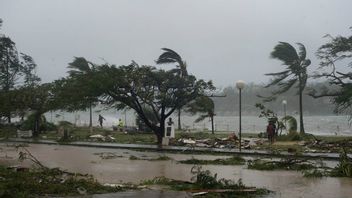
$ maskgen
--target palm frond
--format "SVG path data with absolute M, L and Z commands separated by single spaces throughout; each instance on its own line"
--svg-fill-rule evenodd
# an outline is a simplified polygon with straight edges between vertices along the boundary
M 299 53 L 298 51 L 299 59 L 302 61 L 306 59 L 306 50 L 305 46 L 301 43 L 296 43 L 299 47 Z
M 176 63 L 180 63 L 178 64 L 182 63 L 182 59 L 180 55 L 174 51 L 170 49 L 166 48 L 162 48 L 165 52 L 161 54 L 157 60 L 156 61 L 157 64 L 161 64 Z
M 279 76 L 278 75 L 275 79 L 271 80 L 271 82 L 264 87 L 267 88 L 271 86 L 275 85 L 281 82 L 288 77 L 290 76 L 288 75 L 284 75 L 286 74 Z
M 291 71 L 289 70 L 283 70 L 285 71 L 274 73 L 268 73 L 264 75 L 271 76 L 282 75 L 287 74 Z
M 179 75 L 182 76 L 186 76 L 188 75 L 187 70 L 187 66 L 186 62 L 183 61 L 180 55 L 176 52 L 170 49 L 166 48 L 162 48 L 165 52 L 161 54 L 157 60 L 155 62 L 158 64 L 168 64 L 175 63 L 179 64 L 177 66 L 180 71 L 179 70 Z
M 85 58 L 81 57 L 75 57 L 73 62 L 69 63 L 68 67 L 66 67 L 72 70 L 68 71 L 69 74 L 81 74 L 90 72 L 91 69 L 88 62 Z
M 275 46 L 273 51 L 271 53 L 270 57 L 281 61 L 286 65 L 290 66 L 295 64 L 299 58 L 297 53 L 294 47 L 288 43 L 284 42 L 279 42 L 279 44 Z
M 203 120 L 209 116 L 206 114 L 202 115 L 201 115 L 193 122 L 197 123 Z
M 279 89 L 272 92 L 273 95 L 278 95 L 288 91 L 297 81 L 298 79 L 296 78 L 294 78 L 287 81 L 283 82 L 282 82 L 278 84 L 280 87 Z

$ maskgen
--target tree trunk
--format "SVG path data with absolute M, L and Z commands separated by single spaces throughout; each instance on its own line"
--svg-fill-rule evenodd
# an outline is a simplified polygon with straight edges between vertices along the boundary
M 10 125 L 11 122 L 11 117 L 10 112 L 7 116 L 7 120 Z
M 34 124 L 33 135 L 34 137 L 38 137 L 39 135 L 40 119 L 41 115 L 37 113 L 36 113 L 34 117 L 35 121 L 34 119 Z
M 157 145 L 159 149 L 162 149 L 162 141 L 163 135 L 159 134 L 162 132 L 158 133 L 160 132 L 156 133 L 157 139 Z
M 90 119 L 89 124 L 90 132 L 92 133 L 93 132 L 92 121 L 92 105 L 90 102 L 90 108 L 89 106 L 90 114 Z
M 162 149 L 162 140 L 165 135 L 164 132 L 165 134 L 165 119 L 161 119 L 160 124 L 160 126 L 155 133 L 157 137 L 157 144 L 159 149 Z
M 214 117 L 213 116 L 209 117 L 211 118 L 211 124 L 212 130 L 212 134 L 216 134 L 214 132 Z
M 181 123 L 181 109 L 178 109 L 178 130 L 182 130 Z
M 300 121 L 300 133 L 303 134 L 305 133 L 303 119 L 303 102 L 302 98 L 303 92 L 301 79 L 302 81 L 301 76 L 299 76 L 299 105 Z

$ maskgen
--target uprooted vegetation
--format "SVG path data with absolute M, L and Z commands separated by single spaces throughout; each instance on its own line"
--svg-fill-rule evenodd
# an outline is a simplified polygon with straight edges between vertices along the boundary
M 104 186 L 97 182 L 92 176 L 76 174 L 67 172 L 57 169 L 33 169 L 20 171 L 15 168 L 0 166 L 0 175 L 1 179 L 0 184 L 0 197 L 14 198 L 25 197 L 34 197 L 50 195 L 58 195 L 63 196 L 69 195 L 92 194 L 122 191 L 122 188 Z
M 263 170 L 303 170 L 312 169 L 316 167 L 315 163 L 310 162 L 307 160 L 303 160 L 291 158 L 285 158 L 287 159 L 277 160 L 279 161 L 273 160 L 267 160 L 261 159 L 249 160 L 248 163 L 248 168 L 250 169 Z
M 157 177 L 151 180 L 147 180 L 142 183 L 148 185 L 164 185 L 168 187 L 173 190 L 191 192 L 194 196 L 199 195 L 203 197 L 220 197 L 224 198 L 229 197 L 253 197 L 260 196 L 271 192 L 267 189 L 245 186 L 240 178 L 236 183 L 235 181 L 222 178 L 220 179 L 217 178 L 217 174 L 212 175 L 209 170 L 202 170 L 202 166 L 193 166 L 191 170 L 192 177 L 191 182 L 174 180 L 163 177 Z
M 277 161 L 269 159 L 267 160 L 263 159 L 249 160 L 247 163 L 249 169 L 264 170 L 291 170 L 302 171 L 305 177 L 352 177 L 352 159 L 348 155 L 344 147 L 340 154 L 339 164 L 333 168 L 326 166 L 322 161 L 318 161 L 314 162 L 307 160 L 303 160 L 292 158 L 288 158 Z
M 140 160 L 155 161 L 166 161 L 171 160 L 173 159 L 165 155 L 162 155 L 155 158 L 142 158 L 132 155 L 128 158 L 131 160 Z
M 49 168 L 45 166 L 37 159 L 24 147 L 19 148 L 19 160 L 29 160 L 34 163 L 34 168 L 16 167 L 10 167 L 0 166 L 0 197 L 13 198 L 29 197 L 48 196 L 60 196 L 92 194 L 96 194 L 112 192 L 116 192 L 128 189 L 134 188 L 133 186 L 123 187 L 117 187 L 105 186 L 99 183 L 90 175 L 72 173 L 55 168 Z
M 206 165 L 244 165 L 246 161 L 245 159 L 239 156 L 234 156 L 230 158 L 221 159 L 209 160 L 202 160 L 193 158 L 191 159 L 178 161 L 179 163 L 188 164 Z

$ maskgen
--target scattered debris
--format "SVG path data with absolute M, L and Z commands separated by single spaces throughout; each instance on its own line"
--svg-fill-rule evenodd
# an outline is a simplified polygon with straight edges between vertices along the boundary
M 227 138 L 218 138 L 212 139 L 208 138 L 202 139 L 182 138 L 178 139 L 175 143 L 176 145 L 181 146 L 201 147 L 210 148 L 230 148 L 228 149 L 234 148 L 238 148 L 239 146 L 239 140 L 235 134 L 231 133 Z M 265 140 L 258 138 L 246 138 L 242 139 L 242 148 L 247 149 L 251 149 L 258 145 L 262 145 L 263 144 Z
M 101 159 L 112 159 L 119 158 L 123 158 L 124 156 L 116 154 L 117 153 L 109 152 L 103 152 L 99 153 L 94 153 L 94 155 L 98 155 Z
M 115 138 L 111 135 L 104 135 L 106 136 L 99 134 L 94 134 L 96 135 L 92 135 L 88 137 L 93 141 L 97 141 L 108 142 L 113 142 L 117 139 Z
M 32 130 L 26 131 L 17 130 L 17 137 L 20 138 L 30 138 L 34 135 L 33 134 Z
M 209 194 L 214 196 L 209 197 L 235 197 L 239 196 L 248 195 L 248 197 L 252 197 L 256 195 L 263 195 L 272 192 L 266 189 L 252 187 L 248 187 L 243 184 L 241 178 L 236 182 L 232 180 L 228 180 L 223 178 L 219 179 L 217 178 L 217 174 L 212 175 L 209 170 L 202 170 L 202 166 L 194 166 L 191 170 L 192 178 L 192 182 L 182 181 L 170 179 L 163 177 L 157 177 L 151 180 L 147 180 L 142 183 L 145 185 L 160 185 L 169 186 L 173 190 L 190 192 L 194 196 L 200 196 Z
M 86 189 L 82 187 L 78 187 L 77 190 L 80 195 L 86 195 L 87 194 L 87 190 Z
M 97 141 L 105 141 L 106 137 L 102 135 L 98 134 L 94 135 L 89 136 L 89 138 L 90 138 Z
M 144 158 L 142 155 L 142 158 L 136 157 L 138 156 L 131 155 L 129 159 L 132 160 L 140 160 L 155 161 L 164 161 L 171 160 L 173 159 L 169 157 L 164 155 L 162 156 L 160 156 L 156 158 L 152 158 L 145 156 Z

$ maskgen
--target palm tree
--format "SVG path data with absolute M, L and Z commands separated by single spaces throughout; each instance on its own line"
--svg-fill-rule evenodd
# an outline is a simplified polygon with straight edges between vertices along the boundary
M 176 69 L 174 69 L 174 72 L 181 77 L 184 77 L 188 75 L 187 69 L 187 65 L 185 61 L 183 61 L 180 55 L 174 51 L 170 49 L 166 48 L 162 48 L 163 51 L 164 49 L 164 53 L 162 53 L 156 61 L 157 64 L 165 64 L 176 63 Z M 178 130 L 181 130 L 181 108 L 179 108 L 178 111 Z
M 210 97 L 206 96 L 202 96 L 200 97 L 199 97 L 192 102 L 187 105 L 187 107 L 186 111 L 194 115 L 198 113 L 201 113 L 197 119 L 196 118 L 195 122 L 199 122 L 203 120 L 209 116 L 210 122 L 211 120 L 212 134 L 214 134 L 214 116 L 216 115 L 214 111 L 214 103 L 212 99 Z
M 68 68 L 70 69 L 68 72 L 71 77 L 81 77 L 87 75 L 87 80 L 91 79 L 89 77 L 95 68 L 95 65 L 92 63 L 88 61 L 83 57 L 75 57 L 73 62 L 69 63 L 69 64 Z M 92 132 L 92 101 L 91 101 L 89 106 L 90 116 L 89 126 Z
M 264 75 L 272 76 L 274 77 L 271 81 L 266 87 L 277 85 L 278 89 L 272 92 L 272 96 L 268 100 L 276 99 L 276 96 L 285 92 L 289 90 L 292 86 L 296 84 L 298 89 L 299 101 L 300 125 L 300 133 L 304 133 L 303 115 L 303 111 L 302 100 L 303 91 L 306 85 L 308 77 L 307 72 L 307 68 L 311 63 L 310 59 L 306 59 L 306 49 L 304 45 L 300 43 L 297 43 L 298 47 L 298 53 L 293 46 L 288 43 L 284 42 L 280 42 L 276 45 L 271 53 L 271 58 L 280 60 L 286 68 L 285 70 L 280 72 L 274 73 L 269 73 Z

